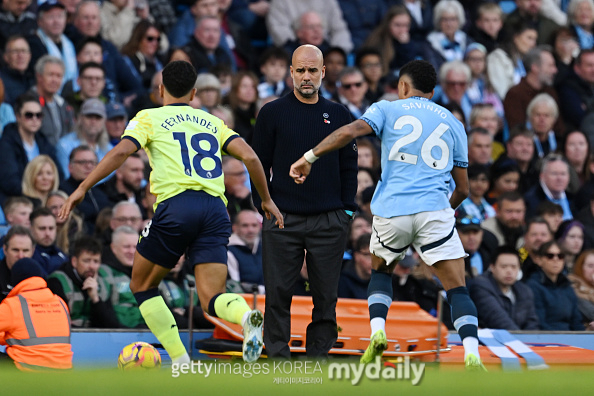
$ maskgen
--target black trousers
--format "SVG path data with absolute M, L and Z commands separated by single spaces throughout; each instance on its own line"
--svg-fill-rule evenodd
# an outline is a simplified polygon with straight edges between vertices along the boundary
M 274 223 L 275 219 L 263 221 L 263 267 L 266 292 L 266 307 L 264 329 L 264 341 L 267 355 L 271 357 L 290 358 L 289 346 L 291 323 L 290 308 L 295 287 L 305 256 L 311 293 L 313 298 L 312 322 L 308 325 L 306 333 L 306 353 L 308 357 L 325 357 L 337 339 L 336 306 L 338 284 L 350 217 L 342 209 L 315 215 L 307 216 L 283 213 L 286 228 L 280 230 Z

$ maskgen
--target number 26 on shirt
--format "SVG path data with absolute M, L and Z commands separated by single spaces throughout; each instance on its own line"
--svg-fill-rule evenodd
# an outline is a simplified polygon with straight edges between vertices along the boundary
M 185 132 L 173 132 L 173 138 L 178 141 L 180 146 L 182 163 L 184 167 L 184 173 L 188 176 L 192 176 L 192 168 L 198 176 L 207 179 L 211 179 L 216 178 L 222 175 L 222 164 L 221 159 L 216 155 L 219 151 L 219 146 L 217 138 L 211 134 L 203 133 L 199 133 L 192 136 L 190 140 L 190 144 L 195 154 L 192 158 L 192 162 L 190 164 L 190 155 Z M 208 149 L 203 148 L 202 142 L 207 142 Z M 210 165 L 208 170 L 204 168 L 203 163 L 207 166 Z
M 431 169 L 442 170 L 447 166 L 450 154 L 450 149 L 447 144 L 441 137 L 449 128 L 448 124 L 440 123 L 426 139 L 423 143 L 421 149 L 421 158 Z M 414 116 L 406 115 L 398 118 L 393 126 L 394 130 L 401 130 L 404 126 L 411 125 L 412 131 L 395 142 L 390 152 L 388 159 L 395 161 L 416 165 L 418 161 L 417 155 L 399 151 L 404 147 L 415 142 L 421 137 L 423 130 L 423 126 L 420 120 Z M 432 151 L 433 147 L 440 147 L 442 155 L 440 159 L 433 158 Z

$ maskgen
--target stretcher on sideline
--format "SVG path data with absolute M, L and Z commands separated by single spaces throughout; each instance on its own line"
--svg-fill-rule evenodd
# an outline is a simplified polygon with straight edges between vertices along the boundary
M 419 307 L 416 303 L 408 302 L 392 302 L 386 323 L 386 332 L 388 336 L 388 349 L 384 352 L 384 356 L 412 356 L 435 355 L 438 348 L 437 342 L 438 332 L 437 319 Z M 352 355 L 361 355 L 369 344 L 370 330 L 367 300 L 338 298 L 337 309 L 338 339 L 329 354 Z M 311 321 L 311 316 L 313 305 L 311 297 L 294 296 L 291 308 L 291 337 L 289 345 L 292 353 L 305 353 L 306 332 L 307 326 Z M 215 348 L 213 355 L 222 352 L 216 345 L 218 339 L 224 345 L 234 345 L 243 339 L 241 326 L 230 323 L 224 320 L 206 315 L 207 319 L 215 325 L 213 336 L 214 340 L 208 342 L 201 341 L 201 350 L 206 351 L 205 347 Z M 438 346 L 442 351 L 447 349 L 447 328 L 441 324 L 441 341 Z M 256 307 L 265 312 L 265 296 L 258 294 Z M 254 296 L 250 294 L 243 295 L 249 305 L 253 305 Z
M 448 329 L 441 323 L 440 342 L 438 347 L 438 320 L 412 302 L 392 302 L 386 324 L 386 333 L 388 337 L 388 348 L 384 353 L 384 359 L 394 361 L 400 357 L 407 356 L 427 362 L 438 361 L 447 365 L 463 365 L 464 351 L 460 342 L 448 343 Z M 506 330 L 481 330 L 479 335 L 482 343 L 490 346 L 480 346 L 480 352 L 484 363 L 492 368 L 500 367 L 504 370 L 525 367 L 529 369 L 546 369 L 548 365 L 594 365 L 594 350 L 560 343 L 542 342 L 521 342 Z M 337 305 L 338 340 L 329 352 L 336 355 L 361 355 L 368 345 L 370 330 L 367 300 L 345 299 L 339 298 Z M 208 320 L 214 324 L 213 338 L 202 339 L 196 343 L 197 350 L 211 357 L 241 357 L 242 327 L 207 315 Z M 293 354 L 305 353 L 306 327 L 311 322 L 312 302 L 310 297 L 294 296 L 291 308 L 291 334 L 290 349 Z M 264 312 L 265 296 L 259 295 L 256 301 L 256 307 Z M 253 306 L 254 296 L 247 293 L 243 296 L 249 304 Z

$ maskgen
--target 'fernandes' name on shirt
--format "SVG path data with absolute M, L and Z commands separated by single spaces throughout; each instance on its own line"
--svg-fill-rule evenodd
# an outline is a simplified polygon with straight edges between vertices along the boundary
M 192 122 L 198 124 L 202 127 L 204 127 L 209 130 L 216 134 L 218 131 L 217 127 L 207 120 L 202 118 L 197 117 L 196 115 L 184 114 L 177 114 L 176 116 L 167 118 L 162 121 L 161 127 L 168 131 L 174 126 L 183 122 Z

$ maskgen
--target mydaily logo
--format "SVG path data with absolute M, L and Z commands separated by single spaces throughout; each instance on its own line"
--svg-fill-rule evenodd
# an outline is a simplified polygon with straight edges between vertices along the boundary
M 394 363 L 390 362 L 386 362 L 382 364 L 380 357 L 378 355 L 373 363 L 364 364 L 360 363 L 330 363 L 328 367 L 328 378 L 331 380 L 350 380 L 352 385 L 358 385 L 364 377 L 371 380 L 410 380 L 413 385 L 418 385 L 424 376 L 425 363 L 420 363 L 410 362 L 410 358 L 407 356 Z

